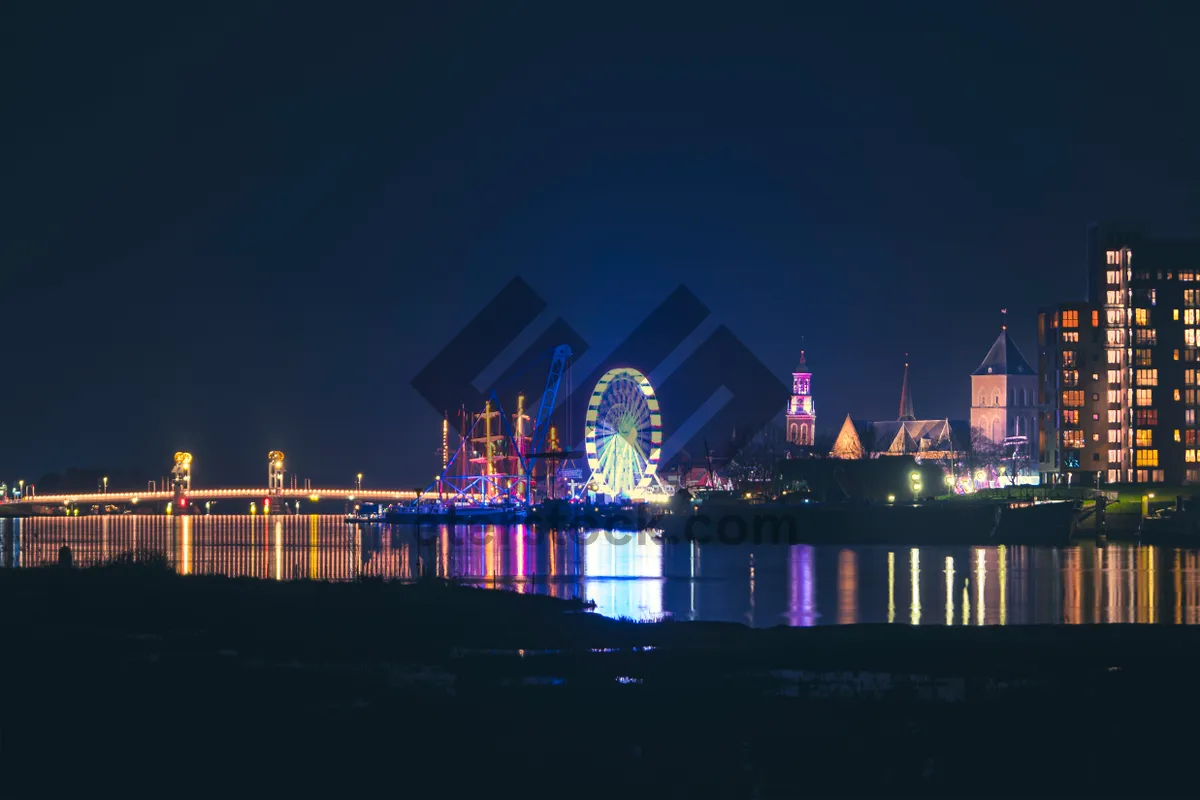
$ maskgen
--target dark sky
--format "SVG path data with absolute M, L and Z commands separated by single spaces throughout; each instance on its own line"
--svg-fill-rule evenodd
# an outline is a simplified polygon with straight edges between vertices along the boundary
M 302 3 L 191 4 L 11 3 L 0 12 L 4 160 L 0 303 L 7 347 L 0 474 L 9 480 L 75 465 L 165 470 L 178 448 L 196 453 L 196 482 L 261 483 L 266 451 L 283 448 L 298 475 L 347 486 L 359 470 L 372 485 L 425 483 L 436 472 L 440 417 L 409 385 L 415 373 L 514 275 L 525 279 L 600 352 L 615 345 L 676 286 L 684 282 L 766 365 L 786 377 L 805 336 L 822 428 L 845 417 L 895 419 L 904 352 L 910 352 L 917 415 L 967 417 L 969 375 L 998 333 L 1001 306 L 1027 358 L 1035 359 L 1035 308 L 1084 294 L 1083 243 L 1088 220 L 1119 220 L 1165 236 L 1200 234 L 1200 130 L 1195 101 L 1194 12 L 1188 4 L 855 4 Z

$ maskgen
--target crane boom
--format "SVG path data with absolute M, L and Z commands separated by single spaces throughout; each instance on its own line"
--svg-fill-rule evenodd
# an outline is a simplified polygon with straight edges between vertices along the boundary
M 549 429 L 549 420 L 556 404 L 557 395 L 561 381 L 567 362 L 573 353 L 569 345 L 564 344 L 555 348 L 543 395 L 534 426 L 533 439 L 530 448 L 530 454 L 539 454 L 543 452 Z

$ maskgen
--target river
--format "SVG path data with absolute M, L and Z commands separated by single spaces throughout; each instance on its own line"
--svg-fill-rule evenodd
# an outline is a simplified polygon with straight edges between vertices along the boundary
M 0 568 L 54 565 L 63 544 L 69 545 L 75 566 L 86 567 L 127 551 L 161 552 L 180 573 L 291 579 L 348 580 L 368 576 L 410 580 L 424 573 L 497 589 L 594 600 L 599 614 L 643 620 L 664 618 L 739 622 L 758 627 L 867 623 L 957 625 L 1066 624 L 1124 622 L 1194 624 L 1200 620 L 1200 551 L 1122 544 L 1045 547 L 867 547 L 695 544 L 660 544 L 649 534 L 605 532 L 543 534 L 518 526 L 425 527 L 418 538 L 412 527 L 348 526 L 340 516 L 168 516 L 128 515 L 0 520 Z

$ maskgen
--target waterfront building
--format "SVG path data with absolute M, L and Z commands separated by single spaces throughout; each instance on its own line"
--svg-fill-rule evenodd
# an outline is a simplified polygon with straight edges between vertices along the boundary
M 978 368 L 971 375 L 971 404 L 970 423 L 972 435 L 985 438 L 1001 448 L 1007 457 L 1011 457 L 1016 465 L 1029 465 L 1037 437 L 1037 413 L 1038 373 L 1032 368 L 1008 333 L 1006 325 L 1002 325 L 1002 330 Z M 1025 472 L 1026 466 L 1016 466 L 1020 471 Z
M 854 421 L 848 416 L 829 455 L 838 458 L 855 458 L 885 456 L 910 456 L 925 460 L 950 460 L 963 451 L 970 440 L 965 423 L 942 419 L 916 419 L 908 372 L 909 365 L 906 361 L 902 380 L 899 416 L 897 420 L 869 421 Z
M 801 350 L 799 364 L 793 372 L 793 391 L 786 412 L 786 442 L 802 446 L 811 446 L 814 441 L 816 415 L 814 399 L 812 395 L 811 374 L 807 364 L 804 350 Z
M 1105 477 L 1109 462 L 1108 422 L 1120 414 L 1119 408 L 1110 409 L 1109 370 L 1098 310 L 1087 302 L 1068 302 L 1040 310 L 1038 317 L 1038 376 L 1036 437 L 1039 473 L 1043 483 L 1080 483 L 1093 486 Z
M 1200 431 L 1195 420 L 1200 399 L 1200 284 L 1196 279 L 1200 266 L 1200 241 L 1167 241 L 1094 225 L 1089 228 L 1086 251 L 1088 302 L 1047 308 L 1039 316 L 1039 345 L 1044 341 L 1044 358 L 1039 359 L 1040 382 L 1046 407 L 1044 419 L 1058 422 L 1053 437 L 1045 436 L 1045 450 L 1038 455 L 1041 466 L 1056 482 L 1087 479 L 1105 483 L 1172 484 L 1200 482 Z

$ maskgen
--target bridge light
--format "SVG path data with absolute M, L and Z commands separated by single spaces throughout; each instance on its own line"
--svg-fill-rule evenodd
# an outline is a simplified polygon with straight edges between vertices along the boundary
M 187 505 L 187 498 L 185 497 L 181 497 L 179 502 L 180 508 L 185 508 Z

